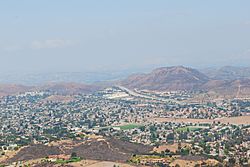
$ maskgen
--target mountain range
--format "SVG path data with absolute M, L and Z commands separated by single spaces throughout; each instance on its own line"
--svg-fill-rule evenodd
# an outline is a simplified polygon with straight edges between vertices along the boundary
M 118 84 L 131 89 L 143 89 L 159 91 L 176 91 L 180 90 L 197 91 L 201 91 L 213 92 L 221 95 L 240 96 L 246 96 L 250 95 L 250 67 L 236 67 L 226 66 L 221 68 L 205 69 L 199 70 L 187 67 L 181 66 L 173 66 L 171 67 L 163 67 L 155 69 L 149 73 L 135 74 L 131 75 L 124 79 L 118 81 L 114 81 L 104 82 L 96 84 L 87 84 L 72 82 L 63 82 L 49 83 L 38 86 L 27 86 L 12 84 L 0 84 L 0 96 L 9 95 L 22 92 L 33 90 L 46 90 L 64 94 L 92 93 L 93 92 L 104 88 L 108 86 L 116 85 Z
M 126 79 L 121 82 L 123 86 L 134 89 L 144 89 L 158 91 L 178 91 L 182 90 L 193 91 L 206 91 L 212 94 L 216 94 L 218 96 L 241 97 L 246 97 L 250 95 L 250 68 L 246 67 L 232 67 L 228 66 L 216 69 L 202 70 L 198 70 L 182 66 L 174 66 L 172 67 L 165 67 L 156 69 L 151 72 L 146 74 L 142 74 L 132 75 Z

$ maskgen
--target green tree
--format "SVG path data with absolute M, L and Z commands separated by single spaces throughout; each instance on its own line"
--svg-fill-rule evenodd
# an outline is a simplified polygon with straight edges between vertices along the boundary
M 77 153 L 76 152 L 72 152 L 71 154 L 71 158 L 76 158 L 77 157 Z

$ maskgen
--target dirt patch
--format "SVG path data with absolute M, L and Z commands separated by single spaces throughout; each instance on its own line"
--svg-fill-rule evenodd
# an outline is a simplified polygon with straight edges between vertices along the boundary
M 72 163 L 61 165 L 58 164 L 45 162 L 34 165 L 32 166 L 35 167 L 113 167 L 115 165 L 121 167 L 134 167 L 134 166 L 124 163 L 113 162 L 109 161 L 104 161 L 88 160 L 83 160 L 79 162 Z
M 225 124 L 229 123 L 230 124 L 240 125 L 242 124 L 246 125 L 250 125 L 250 116 L 241 116 L 237 117 L 232 117 L 226 118 L 216 119 L 216 121 L 220 121 L 221 123 L 225 123 Z
M 180 118 L 152 118 L 151 121 L 154 122 L 160 122 L 158 123 L 165 122 L 183 123 L 192 123 L 196 124 L 203 123 L 207 123 L 212 124 L 214 122 L 220 122 L 225 124 L 229 123 L 230 124 L 240 125 L 242 124 L 246 125 L 250 125 L 250 116 L 240 116 L 238 117 L 229 117 L 214 119 L 198 119 Z
M 73 166 L 74 167 L 113 167 L 115 165 L 121 167 L 135 167 L 128 164 L 122 163 L 121 163 L 106 161 L 99 161 L 87 160 L 83 160 L 85 161 L 81 161 L 76 163 L 70 163 L 69 165 Z
M 203 157 L 199 156 L 184 156 L 186 157 L 181 157 L 173 161 L 170 165 L 170 167 L 175 167 L 177 164 L 182 167 L 193 167 L 198 164 L 199 165 L 201 166 L 202 163 L 204 163 L 208 166 L 216 166 L 219 162 L 215 160 L 209 159 L 207 159 Z
M 172 144 L 161 145 L 158 147 L 156 147 L 152 150 L 158 153 L 161 153 L 162 151 L 166 151 L 166 149 L 170 150 L 170 152 L 176 153 L 174 152 L 178 151 L 178 143 L 176 143 Z M 185 143 L 181 143 L 181 147 L 183 148 L 184 147 L 190 147 L 190 144 Z
M 194 124 L 203 123 L 208 123 L 210 124 L 214 122 L 214 120 L 206 119 L 198 119 L 182 118 L 152 118 L 151 121 L 155 122 L 159 122 L 159 123 L 163 122 L 167 122 L 182 123 L 196 123 Z

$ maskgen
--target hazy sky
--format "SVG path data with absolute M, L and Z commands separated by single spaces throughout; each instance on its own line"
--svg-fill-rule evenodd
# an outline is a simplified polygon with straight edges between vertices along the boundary
M 100 0 L 6 0 L 0 2 L 0 72 L 19 71 L 79 71 L 129 69 L 157 66 L 184 65 L 196 67 L 228 65 L 241 65 L 250 66 L 250 0 L 212 0 L 206 1 L 194 0 Z

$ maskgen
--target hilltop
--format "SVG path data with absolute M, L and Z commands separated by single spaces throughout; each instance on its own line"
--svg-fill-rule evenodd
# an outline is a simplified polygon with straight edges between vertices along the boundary
M 129 88 L 135 88 L 153 90 L 165 91 L 170 90 L 190 90 L 195 89 L 199 87 L 208 81 L 208 77 L 202 73 L 197 70 L 194 69 L 181 66 L 176 66 L 172 67 L 166 67 L 158 68 L 147 74 L 140 74 L 131 76 L 121 82 L 122 85 Z

